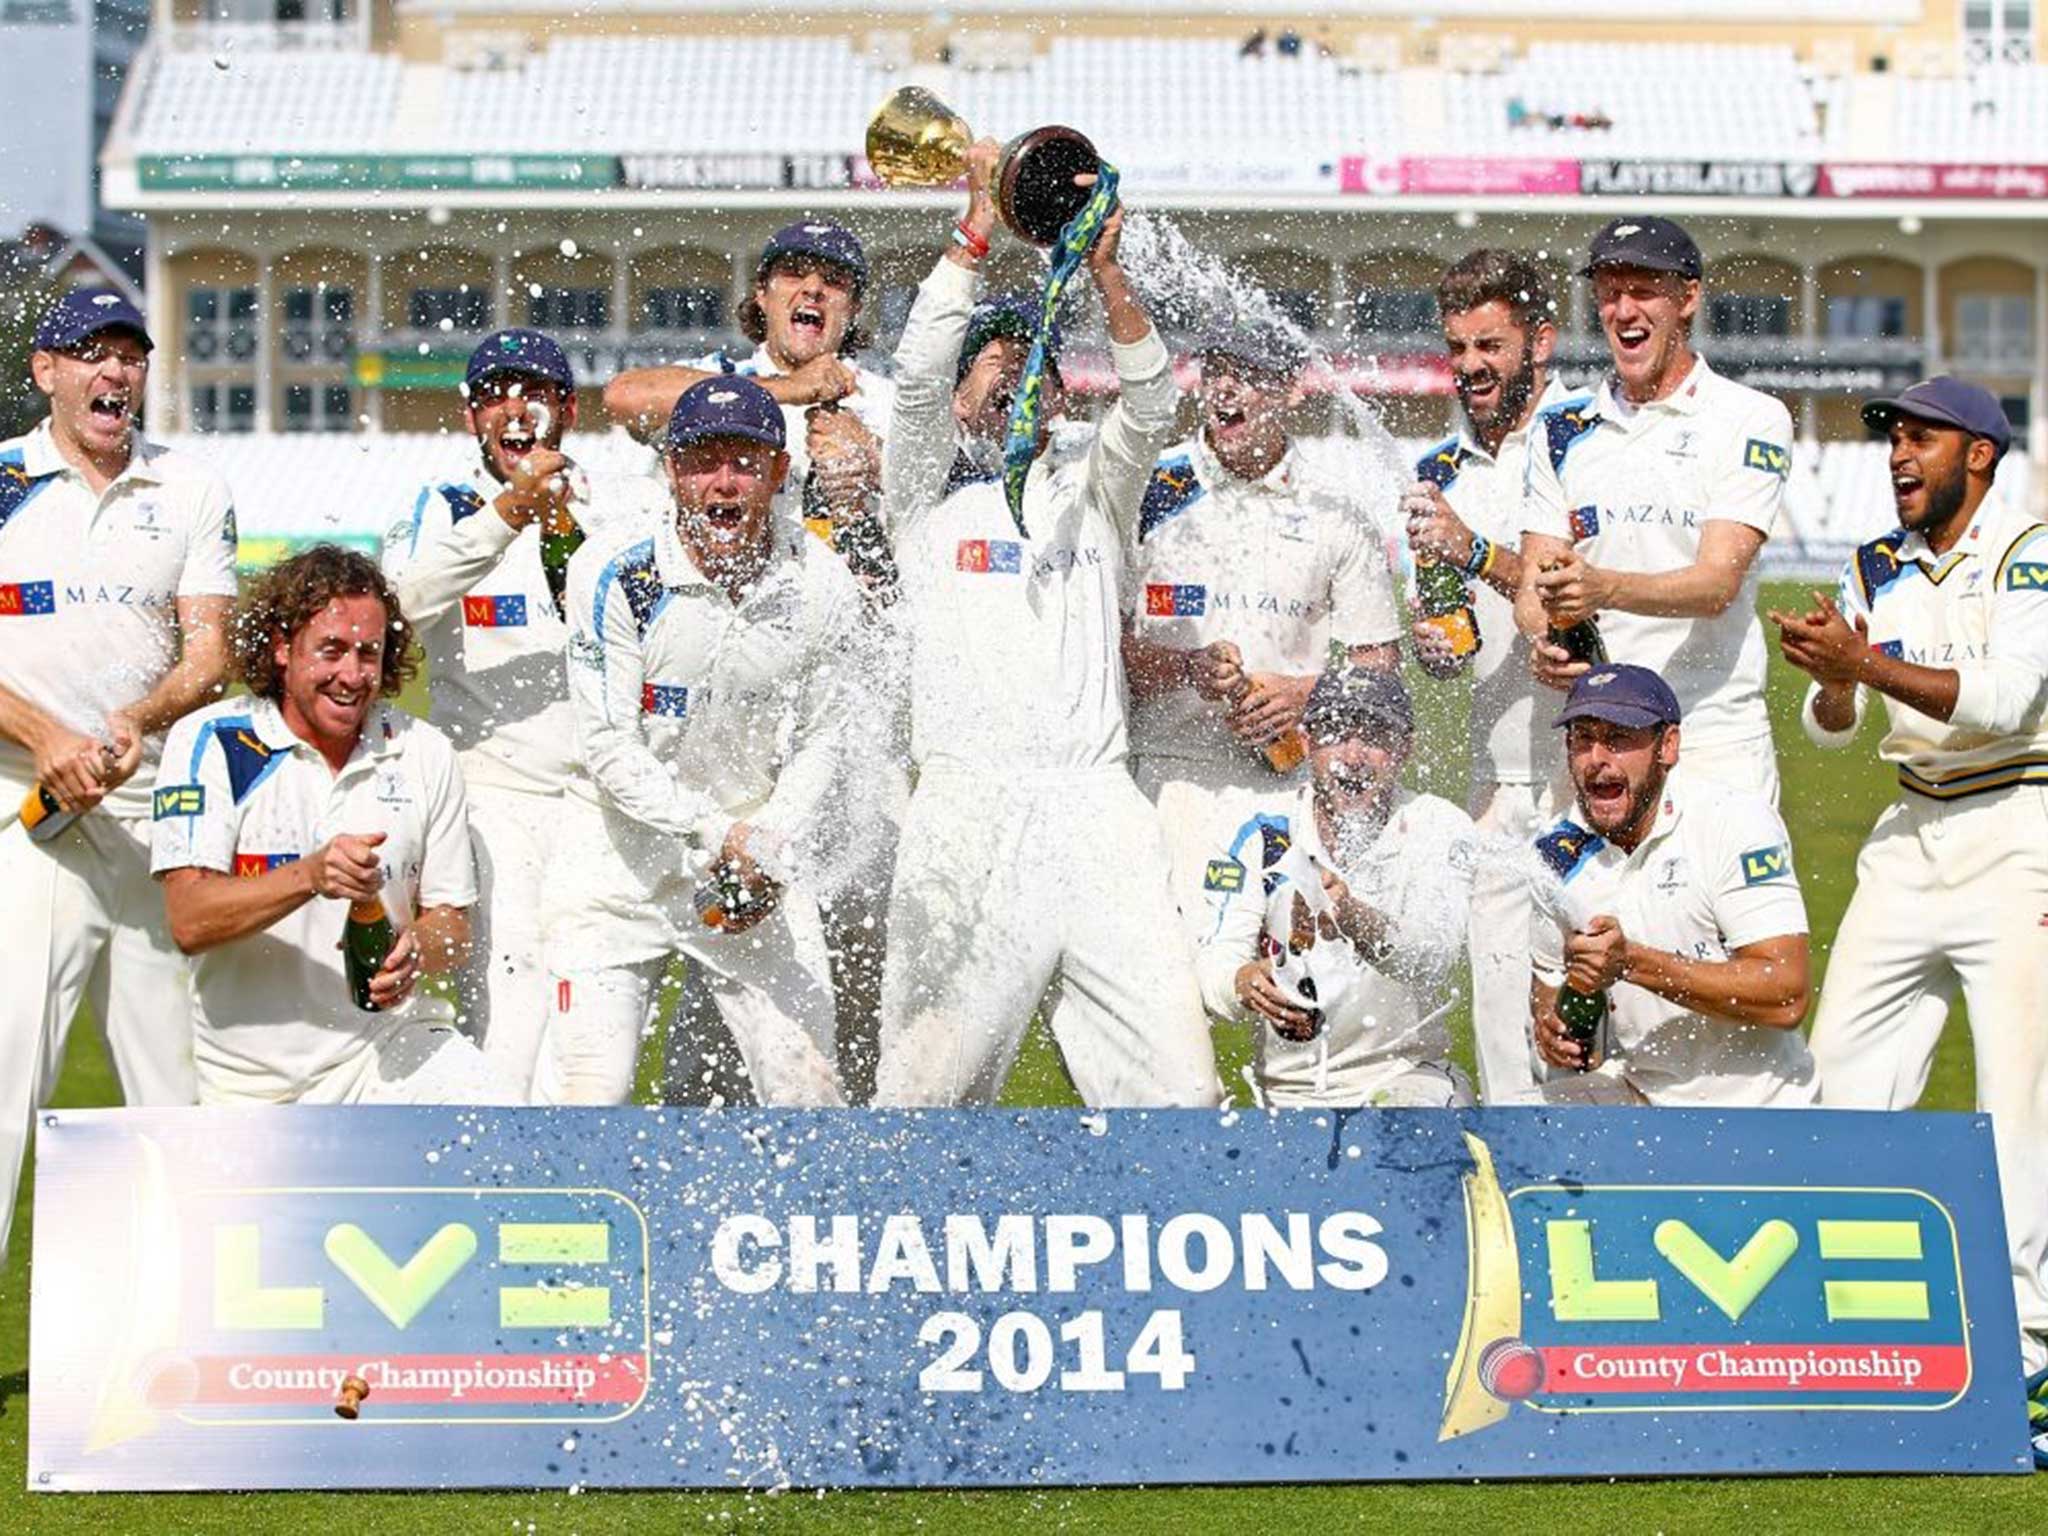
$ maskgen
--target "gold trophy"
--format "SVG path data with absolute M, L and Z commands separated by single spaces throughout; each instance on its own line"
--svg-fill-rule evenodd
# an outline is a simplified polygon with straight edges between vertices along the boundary
M 999 214 L 1017 236 L 1040 247 L 1053 246 L 1072 217 L 1089 201 L 1089 188 L 1075 185 L 1074 177 L 1099 171 L 1101 160 L 1091 141 L 1074 129 L 1051 124 L 1011 139 L 1002 152 L 994 187 Z M 868 164 L 880 180 L 891 187 L 944 187 L 963 178 L 974 134 L 964 120 L 930 92 L 914 85 L 894 90 L 872 117 L 865 136 Z

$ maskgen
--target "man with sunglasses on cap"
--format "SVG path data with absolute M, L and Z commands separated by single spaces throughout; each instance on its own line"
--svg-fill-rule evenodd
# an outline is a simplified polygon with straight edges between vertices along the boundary
M 1176 900 L 1198 943 L 1214 928 L 1220 910 L 1243 885 L 1248 854 L 1255 865 L 1260 812 L 1306 778 L 1301 710 L 1336 645 L 1354 666 L 1397 669 L 1400 657 L 1391 579 L 1374 523 L 1351 490 L 1307 461 L 1284 421 L 1307 361 L 1305 348 L 1271 324 L 1249 321 L 1211 333 L 1200 346 L 1199 431 L 1161 456 L 1145 489 L 1126 594 L 1124 654 L 1132 701 L 1130 729 L 1136 781 L 1160 809 L 1173 859 Z
M 895 394 L 890 380 L 857 360 L 869 339 L 856 322 L 870 273 L 861 243 L 849 230 L 828 220 L 804 219 L 778 230 L 765 244 L 757 264 L 754 287 L 738 314 L 743 335 L 757 345 L 751 356 L 735 359 L 718 352 L 689 365 L 629 370 L 613 378 L 603 394 L 606 409 L 642 441 L 653 442 L 683 390 L 707 377 L 723 374 L 753 377 L 783 406 L 791 472 L 777 508 L 793 527 L 798 519 L 839 548 L 867 583 L 888 585 L 892 578 L 873 517 L 880 481 L 880 442 L 886 433 Z
M 531 1082 L 548 1010 L 541 913 L 564 787 L 575 767 L 574 725 L 560 663 L 569 634 L 563 607 L 569 558 L 588 534 L 652 518 L 654 497 L 634 477 L 591 478 L 562 453 L 563 436 L 578 422 L 577 394 L 569 359 L 556 341 L 538 330 L 516 328 L 492 334 L 473 350 L 465 371 L 463 420 L 477 451 L 468 475 L 419 487 L 408 512 L 386 531 L 382 565 L 427 657 L 431 721 L 456 743 L 465 781 L 478 874 L 471 959 L 458 978 L 462 1024 L 493 1062 L 523 1085 Z
M 696 383 L 679 398 L 663 440 L 673 506 L 650 530 L 584 546 L 571 563 L 566 666 L 582 766 L 571 785 L 550 881 L 546 947 L 554 994 L 535 1087 L 538 1102 L 600 1104 L 626 1101 L 654 989 L 672 956 L 688 958 L 735 1041 L 761 1104 L 819 1105 L 844 1102 L 834 1058 L 834 1005 L 817 905 L 804 882 L 820 812 L 829 799 L 874 794 L 845 763 L 852 679 L 867 662 L 859 643 L 866 620 L 859 584 L 819 540 L 777 532 L 771 504 L 788 471 L 782 411 L 758 383 L 724 376 Z
M 207 466 L 145 439 L 138 423 L 153 344 L 141 313 L 111 289 L 67 292 L 43 314 L 34 333 L 29 373 L 49 404 L 49 417 L 27 435 L 0 444 L 0 925 L 12 964 L 0 1015 L 0 1254 L 4 1251 L 33 1110 L 52 1086 L 80 998 L 90 999 L 128 1104 L 188 1105 L 194 1098 L 188 969 L 172 941 L 149 873 L 150 785 L 165 728 L 221 692 L 228 665 L 228 628 L 237 589 L 235 520 L 227 485 Z
M 2012 439 L 2004 412 L 1988 390 L 1943 376 L 1864 406 L 1865 423 L 1888 434 L 1897 528 L 1857 550 L 1833 599 L 1819 592 L 1807 614 L 1772 613 L 1785 659 L 1811 676 L 1802 717 L 1809 738 L 1829 749 L 1853 743 L 1871 692 L 1882 696 L 1888 725 L 1879 753 L 1897 769 L 1901 795 L 1880 817 L 1857 860 L 1857 886 L 1836 936 L 1811 1041 L 1829 1107 L 1910 1108 L 1924 1090 L 1937 1043 L 1958 993 L 1967 1005 L 1976 1063 L 1977 1108 L 1992 1115 L 2027 1371 L 2048 1368 L 2048 1202 L 2041 1197 L 2048 1161 L 2048 791 L 2048 527 L 1994 493 L 1994 475 Z
M 1446 1016 L 1455 1000 L 1454 972 L 1463 949 L 1477 849 L 1472 821 L 1453 804 L 1400 787 L 1414 738 L 1413 705 L 1397 673 L 1345 664 L 1323 672 L 1312 685 L 1300 723 L 1309 743 L 1309 780 L 1256 817 L 1242 853 L 1249 872 L 1224 896 L 1197 953 L 1204 1000 L 1212 1014 L 1254 1026 L 1256 1075 L 1263 1102 L 1283 1106 L 1457 1107 L 1473 1104 L 1470 1084 L 1450 1060 Z
M 1648 667 L 1609 663 L 1590 669 L 1575 682 L 1554 724 L 1561 729 L 1577 807 L 1535 843 L 1530 993 L 1536 1046 L 1554 1072 L 1542 1092 L 1553 1103 L 1799 1108 L 1819 1102 L 1813 1061 L 1799 1031 L 1809 1000 L 1808 925 L 1785 827 L 1772 803 L 1753 792 L 1681 773 L 1681 706 L 1671 687 Z
M 1523 508 L 1522 575 L 1516 622 L 1532 639 L 1532 665 L 1539 682 L 1564 690 L 1588 668 L 1558 638 L 1589 618 L 1598 625 L 1608 657 L 1648 667 L 1664 676 L 1687 711 L 1687 774 L 1714 777 L 1777 801 L 1778 773 L 1764 697 L 1766 645 L 1756 611 L 1756 555 L 1775 528 L 1791 463 L 1791 418 L 1780 401 L 1718 375 L 1692 348 L 1692 330 L 1701 302 L 1702 255 L 1689 233 L 1669 219 L 1635 215 L 1610 222 L 1594 237 L 1587 266 L 1614 369 L 1598 390 L 1545 408 L 1533 433 Z
M 1214 1105 L 1220 1096 L 1188 938 L 1172 900 L 1169 861 L 1157 814 L 1128 774 L 1119 592 L 1124 558 L 1157 455 L 1171 438 L 1178 399 L 1167 352 L 1117 260 L 1122 212 L 1110 205 L 1083 261 L 1101 300 L 1120 389 L 1085 456 L 1052 462 L 1047 424 L 1060 407 L 1057 373 L 1029 377 L 1030 345 L 976 300 L 997 217 L 991 182 L 1001 147 L 984 139 L 969 150 L 968 206 L 947 253 L 920 286 L 898 353 L 898 400 L 885 451 L 885 502 L 903 579 L 911 658 L 912 749 L 919 771 L 906 819 L 890 910 L 878 1103 L 933 1105 L 993 1102 L 1041 1002 L 1076 1088 L 1089 1105 Z M 1002 451 L 1013 397 L 1037 389 L 1043 409 L 1013 512 Z

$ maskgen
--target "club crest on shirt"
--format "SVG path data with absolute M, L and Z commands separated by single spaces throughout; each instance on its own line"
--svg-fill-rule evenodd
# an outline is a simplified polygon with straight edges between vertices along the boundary
M 1744 852 L 1741 856 L 1741 867 L 1745 886 L 1752 886 L 1784 878 L 1791 874 L 1792 868 L 1789 843 Z

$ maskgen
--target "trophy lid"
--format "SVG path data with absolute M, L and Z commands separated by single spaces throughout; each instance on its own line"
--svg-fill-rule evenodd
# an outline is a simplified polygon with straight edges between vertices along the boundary
M 1006 225 L 1019 237 L 1042 247 L 1056 243 L 1067 223 L 1088 203 L 1092 188 L 1074 185 L 1074 176 L 1098 172 L 1102 161 L 1092 142 L 1073 128 L 1050 124 L 1020 136 L 1005 146 L 999 167 L 996 190 L 998 207 Z

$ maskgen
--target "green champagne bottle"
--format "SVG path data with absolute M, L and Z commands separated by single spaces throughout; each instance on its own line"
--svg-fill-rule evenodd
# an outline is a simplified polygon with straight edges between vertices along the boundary
M 1557 995 L 1555 1011 L 1567 1037 L 1585 1050 L 1585 1065 L 1578 1070 L 1590 1070 L 1599 1065 L 1603 1055 L 1599 1044 L 1609 1011 L 1608 994 L 1604 991 L 1587 994 L 1565 986 Z
M 1417 553 L 1414 558 L 1416 595 L 1423 623 L 1437 631 L 1448 644 L 1452 655 L 1460 661 L 1476 654 L 1481 647 L 1481 638 L 1470 592 L 1462 575 L 1448 564 L 1432 556 Z
M 1596 620 L 1591 616 L 1567 628 L 1552 627 L 1550 633 L 1552 642 L 1566 651 L 1572 661 L 1597 666 L 1605 664 L 1609 657 Z
M 565 597 L 568 566 L 572 557 L 585 541 L 586 534 L 573 517 L 565 513 L 549 514 L 543 521 L 541 535 L 541 558 L 544 576 L 558 614 L 565 617 Z
M 346 973 L 356 1006 L 365 1011 L 379 1011 L 370 994 L 370 982 L 382 967 L 396 941 L 396 930 L 380 897 L 351 903 L 342 941 Z

